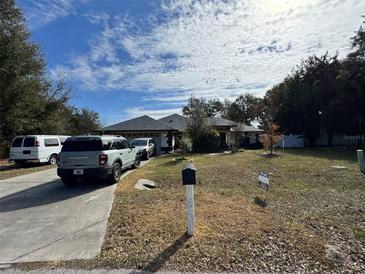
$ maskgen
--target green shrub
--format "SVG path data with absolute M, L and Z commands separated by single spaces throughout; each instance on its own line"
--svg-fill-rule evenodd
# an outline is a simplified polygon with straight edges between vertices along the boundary
M 220 136 L 218 131 L 214 129 L 213 129 L 208 132 L 208 133 L 204 135 L 200 146 L 200 152 L 206 153 L 215 152 L 219 151 L 220 147 Z
M 192 148 L 192 144 L 191 139 L 187 136 L 183 135 L 180 141 L 179 142 L 179 146 L 181 149 L 183 154 L 186 154 L 191 152 Z

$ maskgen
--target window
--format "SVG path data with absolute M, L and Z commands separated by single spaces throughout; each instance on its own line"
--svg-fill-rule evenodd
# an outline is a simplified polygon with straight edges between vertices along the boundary
M 19 137 L 17 138 L 16 138 L 13 140 L 12 147 L 21 147 L 22 145 L 23 137 Z
M 51 146 L 59 146 L 59 140 L 56 138 L 45 138 L 44 141 L 46 147 Z
M 24 137 L 23 147 L 35 147 L 35 138 L 33 137 L 26 137 L 25 139 Z
M 112 145 L 111 149 L 121 149 L 121 142 L 118 140 L 114 140 L 114 141 Z
M 75 140 L 67 139 L 64 144 L 62 148 L 62 151 L 70 152 L 73 151 L 99 151 L 103 150 L 103 145 L 101 140 L 99 139 L 93 139 L 91 140 L 87 139 Z
M 145 146 L 147 145 L 147 141 L 142 139 L 135 139 L 137 140 L 133 140 L 131 144 L 135 146 Z
M 112 140 L 102 140 L 102 150 L 108 150 L 113 149 L 112 144 Z
M 129 142 L 125 140 L 122 140 L 121 145 L 121 149 L 126 149 L 130 147 Z

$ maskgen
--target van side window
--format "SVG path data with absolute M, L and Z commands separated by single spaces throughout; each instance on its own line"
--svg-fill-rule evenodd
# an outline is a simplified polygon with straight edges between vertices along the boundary
M 57 138 L 45 138 L 44 141 L 44 143 L 46 147 L 51 146 L 59 146 L 59 142 Z
M 23 137 L 18 137 L 16 138 L 15 138 L 12 144 L 12 147 L 21 147 L 22 145 Z
M 25 139 L 24 137 L 23 147 L 35 147 L 35 138 L 33 137 L 26 137 Z

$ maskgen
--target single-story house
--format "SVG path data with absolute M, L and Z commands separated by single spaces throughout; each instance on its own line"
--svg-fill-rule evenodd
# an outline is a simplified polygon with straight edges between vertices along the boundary
M 239 147 L 242 147 L 249 146 L 258 142 L 259 140 L 259 135 L 263 133 L 265 131 L 263 130 L 250 125 L 246 125 L 238 122 L 237 126 L 232 129 L 233 134 L 234 138 L 234 144 Z
M 220 143 L 221 147 L 229 146 L 231 142 L 231 136 L 232 128 L 236 127 L 238 124 L 230 120 L 225 119 L 218 117 L 208 117 L 207 125 L 211 127 L 219 132 L 220 136 Z M 170 126 L 179 130 L 179 134 L 175 137 L 180 138 L 182 134 L 186 129 L 188 121 L 188 117 L 177 114 L 171 114 L 173 115 L 166 116 L 158 120 Z
M 174 150 L 177 138 L 181 138 L 183 132 L 185 132 L 188 122 L 188 117 L 177 114 L 173 114 L 157 120 L 146 115 L 125 121 L 105 127 L 100 130 L 100 133 L 107 134 L 121 135 L 129 139 L 144 137 L 149 137 L 154 139 L 156 144 L 156 150 L 157 154 Z M 217 130 L 220 135 L 220 143 L 222 147 L 234 145 L 237 133 L 242 132 L 239 134 L 245 134 L 243 130 L 253 130 L 252 132 L 256 132 L 250 126 L 242 127 L 238 129 L 239 124 L 229 120 L 218 117 L 210 117 L 207 121 L 208 125 Z M 255 128 L 257 132 L 261 131 Z
M 163 152 L 171 151 L 175 145 L 175 135 L 180 131 L 158 120 L 156 120 L 146 115 L 143 116 L 139 117 L 125 121 L 112 125 L 103 128 L 99 131 L 103 134 L 107 134 L 120 135 L 130 140 L 135 138 L 148 137 L 153 138 L 155 142 L 156 148 L 156 153 L 159 154 Z

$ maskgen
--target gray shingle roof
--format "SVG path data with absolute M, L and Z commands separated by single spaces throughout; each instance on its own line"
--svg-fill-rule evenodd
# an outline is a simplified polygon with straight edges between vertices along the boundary
M 233 131 L 244 132 L 264 132 L 264 130 L 257 128 L 253 126 L 247 125 L 240 123 L 238 123 L 237 127 L 235 127 L 234 126 Z
M 186 129 L 187 123 L 189 118 L 188 117 L 177 114 L 174 114 L 167 116 L 160 119 L 158 120 L 166 124 L 179 130 L 179 131 L 183 131 Z M 234 122 L 230 120 L 225 119 L 218 117 L 209 117 L 208 120 L 208 125 L 214 127 L 233 127 L 238 125 Z
M 184 131 L 186 129 L 187 123 L 188 118 L 184 116 L 177 114 L 174 114 L 167 116 L 160 119 L 158 120 L 180 131 Z
M 156 120 L 146 115 L 115 124 L 103 128 L 102 131 L 181 131 L 185 131 L 187 124 L 189 118 L 178 114 L 173 114 Z M 229 120 L 217 117 L 209 117 L 208 120 L 208 125 L 215 127 L 234 127 L 238 124 Z
M 237 123 L 230 120 L 218 117 L 209 117 L 208 120 L 208 125 L 214 127 L 230 127 L 237 126 Z
M 146 115 L 139 117 L 122 122 L 102 128 L 102 131 L 176 131 L 176 129 L 160 121 L 154 119 Z

